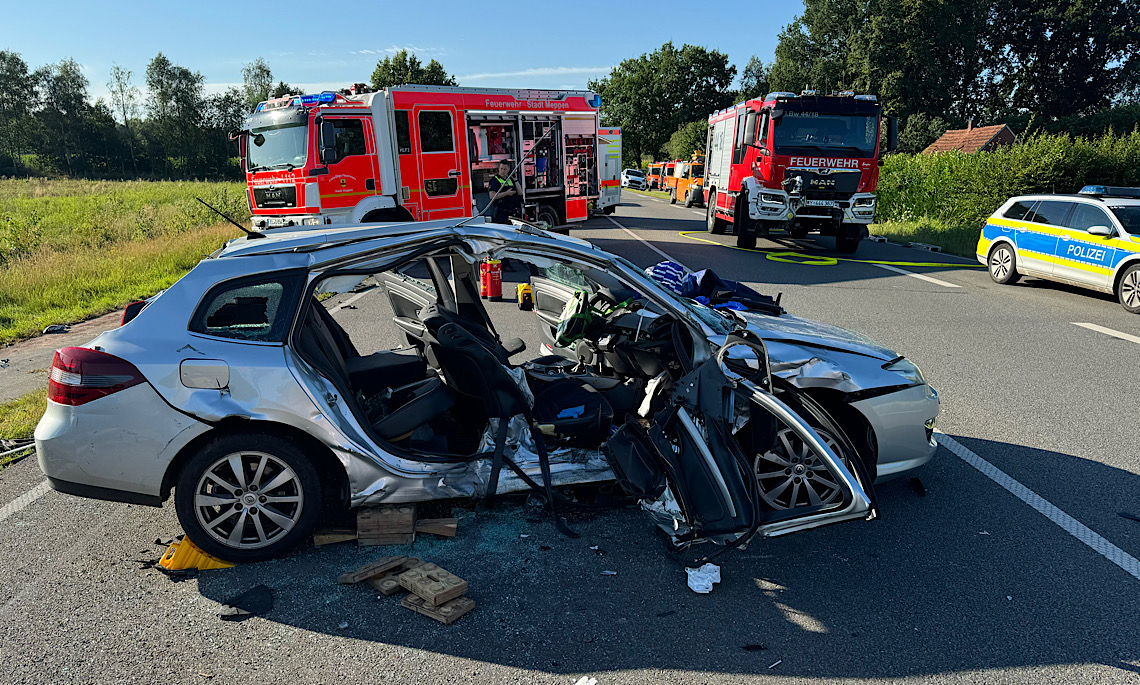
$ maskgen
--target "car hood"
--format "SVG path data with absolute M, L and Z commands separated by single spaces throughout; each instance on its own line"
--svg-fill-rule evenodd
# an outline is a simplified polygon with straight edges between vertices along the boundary
M 899 357 L 895 352 L 880 345 L 868 337 L 843 328 L 786 314 L 779 316 L 773 316 L 749 312 L 740 312 L 748 323 L 749 329 L 763 339 L 831 348 L 887 361 Z

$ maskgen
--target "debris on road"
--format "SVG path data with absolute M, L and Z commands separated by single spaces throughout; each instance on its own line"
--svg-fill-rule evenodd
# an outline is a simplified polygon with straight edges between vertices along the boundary
M 778 660 L 772 664 L 768 667 L 768 670 L 770 670 L 781 663 L 782 663 L 782 659 Z
M 596 678 L 589 676 L 582 676 L 579 680 L 574 683 L 574 685 L 597 685 L 598 682 Z
M 617 571 L 609 570 L 603 570 L 600 575 L 607 576 L 615 576 L 618 574 Z
M 940 252 L 943 250 L 940 246 L 918 242 L 908 242 L 905 247 L 916 248 L 921 249 L 933 252 Z
M 314 546 L 320 546 L 355 540 L 357 539 L 357 531 L 345 528 L 335 528 L 333 529 L 323 529 L 314 533 L 313 538 L 313 542 Z
M 433 607 L 441 605 L 466 593 L 468 589 L 468 582 L 433 564 L 426 563 L 404 572 L 398 577 L 401 585 L 406 589 L 423 599 L 426 604 Z
M 392 556 L 390 557 L 385 557 L 377 561 L 343 574 L 338 578 L 338 582 L 342 584 L 356 584 L 374 577 L 386 571 L 396 568 L 408 560 L 407 556 Z
M 688 586 L 695 592 L 702 594 L 706 594 L 711 593 L 714 584 L 721 582 L 720 567 L 711 563 L 707 563 L 697 568 L 686 568 L 687 582 Z
M 457 533 L 458 518 L 448 517 L 446 518 L 426 519 L 418 520 L 415 525 L 414 529 L 415 533 L 422 533 L 448 537 L 455 537 Z
M 273 591 L 270 587 L 262 584 L 254 587 L 226 601 L 225 606 L 219 613 L 219 617 L 223 620 L 233 622 L 242 621 L 252 616 L 265 614 L 272 610 L 274 604 Z
M 345 621 L 338 624 L 338 629 L 342 630 L 347 629 L 349 625 L 347 621 Z
M 178 540 L 174 541 L 159 561 L 159 565 L 163 568 L 170 571 L 178 571 L 190 569 L 205 570 L 232 568 L 234 564 L 215 557 L 205 552 L 195 545 L 188 537 L 183 536 Z
M 58 324 L 48 325 L 43 331 L 42 334 L 59 334 L 68 333 L 70 330 L 70 325 Z
M 458 597 L 438 606 L 429 605 L 423 598 L 413 594 L 409 594 L 400 601 L 402 606 L 446 624 L 450 624 L 473 609 L 475 605 L 474 601 L 466 597 Z

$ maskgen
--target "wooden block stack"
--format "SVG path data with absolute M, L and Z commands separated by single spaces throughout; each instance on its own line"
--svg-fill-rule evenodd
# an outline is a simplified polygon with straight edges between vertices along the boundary
M 360 546 L 403 544 L 410 544 L 414 539 L 416 524 L 416 508 L 414 504 L 406 504 L 362 508 L 357 511 L 357 539 Z
M 404 607 L 447 624 L 451 623 L 472 610 L 475 606 L 474 601 L 464 595 L 469 589 L 468 582 L 431 563 L 425 563 L 418 559 L 404 556 L 393 556 L 383 558 L 359 568 L 342 574 L 338 579 L 341 584 L 356 584 L 364 582 L 388 596 L 404 591 L 411 592 L 400 601 Z

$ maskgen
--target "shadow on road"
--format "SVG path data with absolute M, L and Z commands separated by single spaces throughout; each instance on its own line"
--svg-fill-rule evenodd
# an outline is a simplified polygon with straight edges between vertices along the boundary
M 668 556 L 648 519 L 636 509 L 611 510 L 570 518 L 581 539 L 561 537 L 542 513 L 514 497 L 498 510 L 455 508 L 462 518 L 457 539 L 421 538 L 409 547 L 358 548 L 349 544 L 301 551 L 285 559 L 200 576 L 200 594 L 218 602 L 261 582 L 274 587 L 278 603 L 266 619 L 310 631 L 411 648 L 434 654 L 560 674 L 648 669 L 726 674 L 762 674 L 825 678 L 887 678 L 1062 665 L 1099 664 L 1135 672 L 1140 650 L 1134 617 L 1140 607 L 1131 578 L 942 449 L 920 473 L 928 494 L 920 498 L 904 478 L 879 487 L 882 520 L 850 523 L 756 543 L 721 557 L 723 582 L 708 596 L 688 591 L 681 568 Z M 388 554 L 410 554 L 439 564 L 469 580 L 477 610 L 448 627 L 414 614 L 367 587 L 337 585 L 337 574 Z M 1137 476 L 1068 455 L 1017 448 L 1046 465 L 1064 461 L 1068 473 L 1094 483 L 1123 478 L 1138 488 Z M 1009 444 L 970 441 L 981 454 L 1009 449 Z

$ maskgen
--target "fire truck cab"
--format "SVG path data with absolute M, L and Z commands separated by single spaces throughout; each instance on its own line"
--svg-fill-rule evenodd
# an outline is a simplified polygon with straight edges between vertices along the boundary
M 854 253 L 875 217 L 875 194 L 880 163 L 880 127 L 884 116 L 875 96 L 846 92 L 827 97 L 806 90 L 799 95 L 778 91 L 714 113 L 709 117 L 705 185 L 708 231 L 721 234 L 730 229 L 736 234 L 738 247 L 754 248 L 757 235 L 768 235 L 772 228 L 786 228 L 794 238 L 802 238 L 812 231 L 835 237 L 838 252 Z M 897 129 L 894 117 L 888 117 L 887 150 L 894 147 Z
M 359 83 L 351 90 L 280 98 L 260 103 L 238 133 L 253 229 L 469 217 L 481 213 L 491 201 L 487 186 L 501 161 L 520 166 L 512 179 L 520 191 L 524 218 L 554 227 L 585 220 L 590 210 L 612 211 L 620 200 L 620 129 L 606 129 L 603 137 L 598 128 L 599 96 L 593 92 L 468 88 L 408 85 L 372 92 Z

